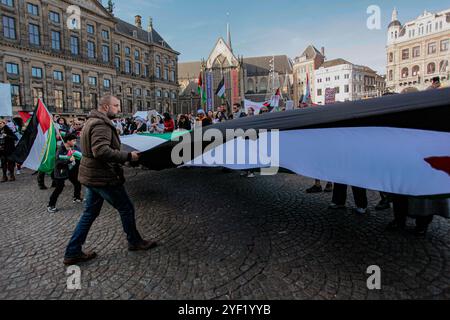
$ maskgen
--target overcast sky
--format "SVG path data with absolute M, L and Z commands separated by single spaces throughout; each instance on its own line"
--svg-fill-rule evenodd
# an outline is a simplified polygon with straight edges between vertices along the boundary
M 318 0 L 313 1 L 295 0 L 147 0 L 115 0 L 116 5 L 115 16 L 134 24 L 134 16 L 139 13 L 143 18 L 143 24 L 146 29 L 149 16 L 153 17 L 154 27 L 172 47 L 180 53 L 180 61 L 194 61 L 207 58 L 219 37 L 226 37 L 226 22 L 230 22 L 232 34 L 232 41 L 234 53 L 245 57 L 284 54 L 292 58 L 301 54 L 308 44 L 313 44 L 318 49 L 325 47 L 327 59 L 342 58 L 354 63 L 366 65 L 383 74 L 385 73 L 385 53 L 387 26 L 390 21 L 393 8 L 397 7 L 401 23 L 413 20 L 425 10 L 435 12 L 450 8 L 450 2 L 439 0 Z M 366 12 L 369 5 L 378 5 L 381 10 L 381 30 L 369 30 L 366 25 L 369 16 Z

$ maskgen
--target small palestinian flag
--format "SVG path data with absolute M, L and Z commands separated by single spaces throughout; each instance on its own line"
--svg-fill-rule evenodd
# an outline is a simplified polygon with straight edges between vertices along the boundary
M 53 123 L 52 116 L 47 109 L 43 102 L 39 98 L 38 105 L 31 118 L 28 126 L 14 153 L 11 157 L 15 162 L 23 164 L 24 167 L 46 173 L 50 173 L 54 170 L 57 145 L 56 136 L 56 130 Z
M 197 82 L 198 84 L 198 94 L 199 94 L 201 98 L 201 102 L 202 106 L 206 104 L 207 100 L 207 95 L 205 85 L 203 82 L 203 76 L 201 72 L 199 75 L 199 77 Z
M 216 95 L 223 99 L 225 96 L 226 87 L 225 86 L 225 82 L 224 77 L 219 84 L 217 89 L 216 91 Z

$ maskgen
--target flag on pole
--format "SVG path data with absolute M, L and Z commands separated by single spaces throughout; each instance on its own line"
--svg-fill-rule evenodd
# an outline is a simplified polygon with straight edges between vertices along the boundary
M 203 77 L 202 72 L 200 72 L 198 80 L 198 94 L 199 92 L 202 108 L 205 104 L 206 106 L 207 98 L 207 97 L 205 85 L 203 82 Z
M 28 112 L 23 111 L 19 111 L 19 115 L 25 124 L 26 123 L 30 120 L 30 119 L 32 115 Z
M 54 170 L 57 145 L 56 133 L 56 129 L 54 125 L 52 116 L 40 98 L 38 104 L 30 120 L 30 122 L 23 136 L 19 142 L 14 153 L 11 157 L 15 162 L 20 163 L 25 167 L 42 172 L 50 173 Z
M 279 111 L 279 104 L 281 97 L 281 93 L 279 87 L 276 92 L 271 98 L 271 99 L 263 104 L 265 107 L 269 108 L 270 113 L 271 112 L 275 111 Z
M 226 89 L 225 84 L 225 79 L 223 78 L 219 84 L 217 89 L 216 91 L 216 95 L 223 99 L 225 96 Z
M 306 87 L 305 93 L 303 97 L 302 103 L 304 104 L 308 104 L 308 105 L 312 104 L 311 93 L 311 89 L 309 75 L 307 72 L 307 76 Z

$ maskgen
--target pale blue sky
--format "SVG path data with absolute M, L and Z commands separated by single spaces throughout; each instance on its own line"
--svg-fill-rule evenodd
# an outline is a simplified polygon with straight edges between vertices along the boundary
M 295 0 L 132 0 L 115 0 L 116 6 L 115 15 L 134 24 L 134 16 L 139 13 L 143 18 L 143 26 L 147 26 L 148 17 L 153 16 L 154 27 L 173 48 L 181 53 L 180 61 L 193 61 L 207 58 L 219 36 L 226 37 L 226 25 L 228 19 L 231 26 L 233 47 L 234 53 L 245 57 L 278 54 L 287 54 L 291 59 L 300 54 L 308 44 L 312 44 L 319 48 L 325 46 L 327 59 L 342 58 L 357 64 L 364 64 L 384 74 L 385 64 L 386 27 L 390 21 L 393 8 L 397 7 L 399 14 L 399 20 L 403 23 L 414 19 L 426 10 L 435 12 L 450 8 L 450 0 L 317 0 L 313 1 Z M 371 30 L 366 27 L 367 15 L 366 10 L 369 5 L 377 5 L 381 8 L 382 30 Z M 227 12 L 231 14 L 227 19 Z

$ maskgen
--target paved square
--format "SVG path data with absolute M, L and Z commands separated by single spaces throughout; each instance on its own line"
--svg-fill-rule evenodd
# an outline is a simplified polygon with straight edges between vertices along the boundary
M 436 217 L 425 240 L 408 234 L 386 233 L 383 229 L 392 218 L 391 210 L 376 212 L 373 208 L 378 200 L 377 192 L 369 192 L 371 214 L 357 217 L 349 211 L 332 211 L 327 209 L 331 194 L 307 195 L 303 191 L 312 184 L 311 180 L 294 175 L 280 174 L 274 177 L 241 178 L 238 172 L 225 173 L 218 169 L 185 169 L 154 172 L 127 168 L 127 187 L 136 207 L 138 227 L 144 236 L 158 239 L 161 246 L 149 252 L 129 253 L 118 213 L 107 204 L 92 228 L 85 249 L 95 249 L 100 256 L 92 262 L 82 265 L 81 290 L 68 291 L 66 268 L 62 263 L 64 250 L 82 211 L 82 205 L 72 203 L 72 187 L 68 185 L 58 202 L 59 213 L 50 214 L 45 211 L 50 192 L 38 190 L 36 179 L 28 170 L 19 176 L 17 182 L 0 184 L 1 225 L 0 242 L 0 299 L 409 299 L 413 298 L 450 299 L 450 221 Z M 381 269 L 382 290 L 368 291 L 366 281 L 369 276 L 366 272 L 369 265 L 378 265 Z M 349 205 L 353 205 L 353 198 L 349 195 Z

